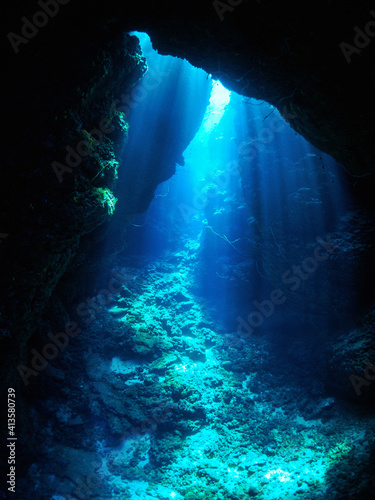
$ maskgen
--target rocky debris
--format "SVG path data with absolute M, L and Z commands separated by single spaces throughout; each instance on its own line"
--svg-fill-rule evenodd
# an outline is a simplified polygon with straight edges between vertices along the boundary
M 45 416 L 39 412 L 34 417 L 42 429 L 44 419 L 55 413 L 54 428 L 47 433 L 44 460 L 59 449 L 66 448 L 60 455 L 67 458 L 51 483 L 42 463 L 33 464 L 28 479 L 37 470 L 43 470 L 38 491 L 71 495 L 79 482 L 70 475 L 74 461 L 83 462 L 75 471 L 87 487 L 87 476 L 96 486 L 94 497 L 109 500 L 123 495 L 136 499 L 166 498 L 167 493 L 181 499 L 209 498 L 222 500 L 244 498 L 275 499 L 297 495 L 302 499 L 319 498 L 335 499 L 336 488 L 344 488 L 346 477 L 326 482 L 325 478 L 333 478 L 333 471 L 338 467 L 344 470 L 350 462 L 352 468 L 360 472 L 364 460 L 370 460 L 373 438 L 374 422 L 369 415 L 359 421 L 319 385 L 315 376 L 309 379 L 308 370 L 299 377 L 300 365 L 285 364 L 288 354 L 280 355 L 280 345 L 272 339 L 252 337 L 245 343 L 233 344 L 227 332 L 216 328 L 200 305 L 201 299 L 190 292 L 194 274 L 184 267 L 183 276 L 168 268 L 168 253 L 162 266 L 170 271 L 164 281 L 143 263 L 143 278 L 138 278 L 127 306 L 133 324 L 143 324 L 140 341 L 124 317 L 115 317 L 111 311 L 119 301 L 126 308 L 119 293 L 114 302 L 90 325 L 85 337 L 77 337 L 72 349 L 73 358 L 84 372 L 77 381 L 81 396 L 76 397 L 73 379 L 66 379 L 63 390 L 67 397 L 63 405 L 55 394 L 44 395 Z M 193 303 L 188 312 L 173 310 L 177 288 Z M 96 483 L 85 468 L 87 457 L 96 461 Z M 173 327 L 165 330 L 162 325 L 166 317 Z M 358 489 L 366 491 L 368 479 Z M 149 300 L 151 288 L 154 294 L 154 301 Z M 105 337 L 99 325 L 105 325 Z M 58 358 L 55 371 L 61 368 Z M 367 325 L 370 332 L 370 316 Z
M 375 358 L 374 335 L 375 314 L 373 308 L 363 319 L 360 323 L 357 328 L 352 329 L 349 333 L 338 337 L 331 344 L 327 352 L 327 364 L 329 368 L 327 380 L 327 387 L 333 392 L 341 397 L 360 405 L 372 405 L 375 397 Z

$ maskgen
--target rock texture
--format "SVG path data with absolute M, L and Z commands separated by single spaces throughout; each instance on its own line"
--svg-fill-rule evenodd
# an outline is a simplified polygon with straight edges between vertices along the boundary
M 194 65 L 201 67 L 221 80 L 225 85 L 241 94 L 251 96 L 271 103 L 285 113 L 292 111 L 297 115 L 291 126 L 316 147 L 330 154 L 350 170 L 352 174 L 361 176 L 373 171 L 372 117 L 374 72 L 372 63 L 375 51 L 371 36 L 367 37 L 368 43 L 362 42 L 363 50 L 352 55 L 350 64 L 346 59 L 339 45 L 343 42 L 354 44 L 355 28 L 365 30 L 368 23 L 374 21 L 371 2 L 362 2 L 360 10 L 355 2 L 346 2 L 344 6 L 336 1 L 315 3 L 307 8 L 289 1 L 281 3 L 266 0 L 257 2 L 234 2 L 238 6 L 226 9 L 221 17 L 214 6 L 216 2 L 194 2 L 187 5 L 158 2 L 146 16 L 138 15 L 137 20 L 133 25 L 148 32 L 158 50 L 186 58 Z M 111 16 L 121 24 L 128 16 L 118 11 Z M 182 21 L 185 26 L 184 30 L 179 29 Z
M 88 313 L 79 319 L 82 330 L 37 377 L 31 377 L 27 392 L 32 403 L 30 411 L 33 431 L 30 435 L 31 450 L 24 449 L 24 458 L 33 461 L 18 483 L 19 492 L 36 492 L 41 500 L 48 500 L 56 493 L 69 500 L 84 494 L 96 499 L 128 498 L 145 500 L 171 498 L 194 500 L 201 498 L 237 500 L 241 498 L 272 499 L 297 495 L 302 499 L 339 499 L 349 490 L 353 499 L 368 496 L 373 488 L 374 421 L 368 411 L 364 410 L 360 420 L 328 393 L 324 385 L 327 378 L 322 350 L 311 337 L 309 343 L 295 335 L 286 336 L 275 333 L 271 339 L 255 335 L 243 342 L 217 322 L 217 311 L 208 309 L 205 299 L 195 293 L 195 259 L 183 251 L 178 253 L 165 251 L 158 260 L 132 256 L 125 268 L 115 266 L 115 274 L 128 278 L 116 283 L 117 291 L 98 309 L 99 297 L 87 304 Z M 49 326 L 46 322 L 32 339 L 38 350 L 47 340 L 44 333 Z M 336 369 L 335 380 L 337 387 L 345 390 L 348 375 Z M 333 363 L 340 362 L 341 347 L 337 347 L 331 358 Z M 354 355 L 348 340 L 346 359 Z M 368 402 L 368 394 L 361 396 Z
M 116 200 L 112 192 L 120 162 L 119 152 L 127 136 L 127 122 L 123 113 L 117 113 L 111 105 L 118 89 L 131 89 L 146 71 L 146 62 L 140 56 L 138 43 L 135 37 L 121 35 L 112 40 L 98 40 L 84 44 L 82 40 L 71 40 L 70 48 L 76 47 L 76 59 L 72 61 L 67 47 L 56 55 L 55 66 L 48 66 L 48 78 L 42 82 L 38 71 L 43 72 L 46 62 L 41 52 L 20 67 L 18 76 L 29 83 L 21 95 L 14 93 L 9 98 L 9 128 L 9 142 L 3 155 L 8 166 L 4 188 L 8 191 L 3 195 L 8 204 L 2 207 L 2 223 L 10 233 L 2 250 L 7 264 L 1 275 L 2 287 L 2 337 L 15 339 L 22 332 L 20 342 L 24 345 L 37 323 L 53 290 L 78 249 L 81 237 L 108 220 L 114 211 Z

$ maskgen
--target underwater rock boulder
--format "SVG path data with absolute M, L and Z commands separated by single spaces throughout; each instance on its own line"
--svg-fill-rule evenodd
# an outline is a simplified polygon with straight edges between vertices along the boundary
M 135 353 L 144 356 L 149 355 L 153 350 L 155 343 L 155 339 L 151 331 L 144 327 L 141 327 L 136 330 L 136 333 L 132 337 L 132 347 Z
M 329 390 L 338 397 L 349 400 L 353 403 L 360 405 L 372 405 L 375 400 L 375 353 L 374 342 L 375 320 L 375 312 L 373 308 L 363 319 L 360 323 L 357 328 L 352 329 L 349 334 L 342 335 L 333 342 L 327 351 L 327 359 L 328 373 L 326 385 Z

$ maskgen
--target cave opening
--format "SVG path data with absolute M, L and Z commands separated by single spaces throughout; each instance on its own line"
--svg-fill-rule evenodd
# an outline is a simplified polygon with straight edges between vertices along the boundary
M 289 331 L 294 311 L 281 314 L 277 307 L 289 299 L 280 292 L 279 304 L 267 305 L 273 312 L 266 318 L 259 309 L 264 300 L 268 303 L 277 283 L 297 295 L 303 312 L 296 320 L 312 330 L 338 332 L 344 322 L 350 323 L 352 316 L 337 289 L 353 286 L 346 283 L 348 274 L 354 272 L 346 262 L 346 274 L 332 284 L 321 264 L 328 256 L 318 254 L 320 250 L 334 252 L 333 234 L 350 212 L 353 202 L 343 168 L 330 157 L 315 148 L 293 131 L 289 124 L 296 116 L 291 109 L 278 110 L 267 103 L 244 97 L 225 89 L 220 82 L 184 61 L 159 55 L 153 48 L 147 34 L 138 34 L 152 74 L 165 69 L 166 59 L 179 65 L 178 72 L 184 75 L 184 92 L 179 102 L 171 100 L 167 82 L 153 95 L 149 96 L 130 113 L 130 134 L 125 163 L 133 167 L 135 157 L 149 167 L 156 155 L 170 154 L 170 141 L 178 141 L 179 135 L 176 125 L 183 126 L 192 105 L 201 106 L 195 125 L 195 134 L 178 160 L 175 173 L 158 186 L 148 209 L 134 218 L 127 230 L 127 254 L 141 254 L 157 256 L 164 251 L 186 256 L 197 269 L 195 273 L 196 285 L 230 331 L 259 328 L 259 333 L 267 328 L 264 322 Z M 350 296 L 352 309 L 356 307 L 354 296 Z M 152 146 L 156 143 L 161 152 L 156 153 Z M 119 187 L 117 196 L 125 196 Z M 251 314 L 250 323 L 244 319 Z M 325 295 L 321 301 L 322 289 Z

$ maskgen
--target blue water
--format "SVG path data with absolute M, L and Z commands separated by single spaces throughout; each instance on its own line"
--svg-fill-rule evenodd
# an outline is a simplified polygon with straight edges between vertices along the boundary
M 330 157 L 316 149 L 294 131 L 290 125 L 298 111 L 283 107 L 280 112 L 267 103 L 239 96 L 223 87 L 219 81 L 211 81 L 210 77 L 185 61 L 161 56 L 151 49 L 147 35 L 139 34 L 150 68 L 176 64 L 192 83 L 193 93 L 183 95 L 184 111 L 194 104 L 198 87 L 202 93 L 210 79 L 211 95 L 201 125 L 193 140 L 186 149 L 173 177 L 158 186 L 153 200 L 148 210 L 134 219 L 128 233 L 129 251 L 143 252 L 155 256 L 164 251 L 182 249 L 195 255 L 199 261 L 195 279 L 205 299 L 216 303 L 219 317 L 225 321 L 227 328 L 235 329 L 238 315 L 246 314 L 246 303 L 269 295 L 290 267 L 299 264 L 317 245 L 317 240 L 329 238 L 337 229 L 341 218 L 349 209 L 351 201 L 344 169 Z M 348 286 L 342 274 L 333 286 L 327 282 L 326 272 L 322 269 L 318 272 L 313 271 L 310 287 L 314 296 L 323 288 L 330 296 L 323 305 L 319 303 L 316 321 L 327 327 L 325 313 L 335 311 L 335 329 L 338 325 L 337 315 L 344 315 L 347 305 L 337 293 L 339 286 Z M 154 108 L 151 97 L 146 106 L 130 115 L 130 124 L 136 131 L 147 121 L 150 110 L 157 116 L 164 103 L 170 110 L 170 103 L 161 90 Z M 278 265 L 267 271 L 267 259 L 276 260 Z M 153 156 L 146 153 L 145 163 L 152 166 Z M 301 299 L 300 308 L 306 308 L 309 298 Z M 139 137 L 135 132 L 134 145 L 139 148 Z M 152 134 L 152 125 L 148 124 L 148 131 Z M 317 313 L 310 308 L 307 315 Z M 262 256 L 262 247 L 267 249 Z

